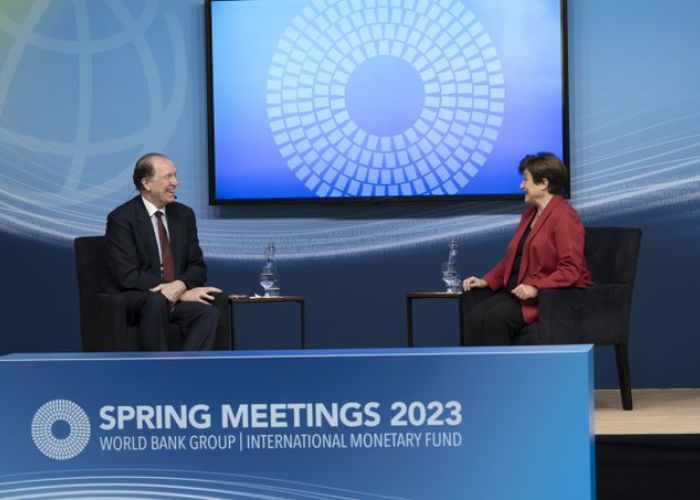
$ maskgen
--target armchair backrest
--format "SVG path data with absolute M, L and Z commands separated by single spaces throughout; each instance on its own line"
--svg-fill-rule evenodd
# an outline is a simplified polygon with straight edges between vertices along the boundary
M 641 239 L 641 230 L 634 228 L 604 227 L 586 227 L 585 244 L 585 253 L 593 281 L 597 284 L 634 284 Z
M 105 236 L 90 236 L 88 237 L 79 237 L 74 240 L 78 286 L 80 294 L 89 293 L 102 292 L 108 289 L 110 282 L 110 276 L 106 257 Z

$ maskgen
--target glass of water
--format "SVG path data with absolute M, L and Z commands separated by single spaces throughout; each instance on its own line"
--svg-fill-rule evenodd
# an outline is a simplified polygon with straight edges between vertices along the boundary
M 270 294 L 270 290 L 274 283 L 274 272 L 272 266 L 267 264 L 262 266 L 261 272 L 259 276 L 259 282 L 264 291 L 264 296 L 267 297 L 271 296 Z
M 268 290 L 267 292 L 267 296 L 272 297 L 279 297 L 280 295 L 280 286 L 278 278 L 274 278 L 271 285 Z
M 450 293 L 459 293 L 462 291 L 461 286 L 460 279 L 459 275 L 457 271 L 456 264 L 452 262 L 442 262 L 442 278 L 445 283 L 446 287 L 446 291 Z

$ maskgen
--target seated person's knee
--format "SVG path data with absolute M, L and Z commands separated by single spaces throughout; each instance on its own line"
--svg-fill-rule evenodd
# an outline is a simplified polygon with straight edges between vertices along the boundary
M 163 294 L 150 292 L 147 296 L 145 303 L 146 307 L 158 308 L 162 308 L 166 309 L 170 307 L 170 302 Z
M 207 318 L 218 322 L 219 313 L 219 309 L 217 307 L 213 306 L 207 306 L 205 314 L 206 314 Z

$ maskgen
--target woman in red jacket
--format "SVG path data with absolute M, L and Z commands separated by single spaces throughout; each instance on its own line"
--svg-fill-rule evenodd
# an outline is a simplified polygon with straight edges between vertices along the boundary
M 538 291 L 544 288 L 583 287 L 593 283 L 584 256 L 584 229 L 576 212 L 564 199 L 560 193 L 567 180 L 567 169 L 558 157 L 550 152 L 525 156 L 518 168 L 523 177 L 520 187 L 523 191 L 525 202 L 532 206 L 526 209 L 501 261 L 481 278 L 471 276 L 462 282 L 466 294 L 470 289 L 489 287 L 495 294 L 479 303 L 472 309 L 465 333 L 465 344 L 470 345 L 509 345 L 522 327 L 535 321 L 538 315 L 537 299 Z

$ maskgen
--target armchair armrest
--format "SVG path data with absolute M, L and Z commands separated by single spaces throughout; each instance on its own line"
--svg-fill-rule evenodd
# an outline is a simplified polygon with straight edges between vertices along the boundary
M 537 298 L 538 302 L 539 314 L 537 321 L 524 329 L 523 333 L 530 336 L 532 343 L 543 344 L 574 343 L 582 342 L 581 322 L 584 315 L 584 301 L 585 289 L 575 288 L 553 288 L 540 290 Z
M 120 293 L 110 293 L 94 292 L 80 294 L 80 314 L 82 347 L 84 351 L 114 351 L 116 345 L 123 345 L 127 336 L 127 312 L 125 298 Z M 122 338 L 122 343 L 116 340 Z
M 469 321 L 472 308 L 484 300 L 492 296 L 493 292 L 489 287 L 479 289 L 477 288 L 468 291 L 464 291 L 460 298 L 460 325 L 461 341 L 462 345 L 467 345 L 469 336 Z
M 603 284 L 593 286 L 585 289 L 584 312 L 582 326 L 588 340 L 600 344 L 614 344 L 627 343 L 629 336 L 629 326 L 632 292 L 632 284 Z
M 629 333 L 629 317 L 631 297 L 631 286 L 624 284 L 604 284 L 583 288 L 544 289 L 538 294 L 539 316 L 537 322 L 523 330 L 531 336 L 531 341 L 538 343 L 579 343 L 616 344 L 627 341 Z
M 214 296 L 214 300 L 212 306 L 217 308 L 219 311 L 219 316 L 217 330 L 213 350 L 229 350 L 231 347 L 231 338 L 229 305 L 227 296 L 223 293 L 216 293 Z

